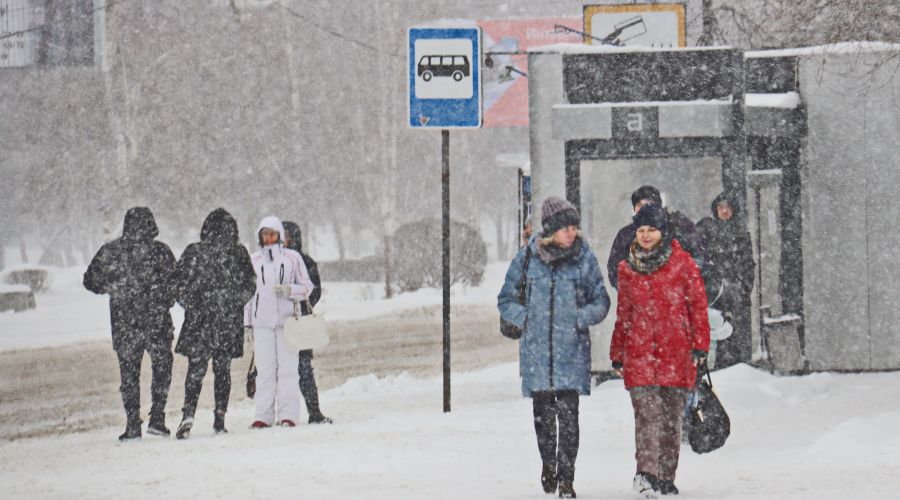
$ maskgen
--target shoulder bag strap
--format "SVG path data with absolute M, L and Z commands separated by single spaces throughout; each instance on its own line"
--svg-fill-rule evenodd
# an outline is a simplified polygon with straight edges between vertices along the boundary
M 523 264 L 523 268 L 521 277 L 518 284 L 519 296 L 519 300 L 520 304 L 524 304 L 526 297 L 525 298 L 526 290 L 526 283 L 527 273 L 530 262 L 531 256 L 532 254 L 530 244 L 526 247 L 526 251 L 525 258 Z

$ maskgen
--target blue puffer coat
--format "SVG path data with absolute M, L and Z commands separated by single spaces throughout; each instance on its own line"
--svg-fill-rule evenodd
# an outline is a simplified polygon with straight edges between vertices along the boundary
M 526 280 L 526 307 L 518 303 L 518 284 L 521 278 L 526 250 L 521 249 L 511 263 L 498 298 L 498 308 L 503 319 L 524 329 L 520 344 L 520 372 L 523 395 L 530 398 L 535 391 L 559 390 L 577 390 L 580 395 L 590 395 L 591 345 L 588 327 L 602 321 L 608 313 L 610 302 L 596 257 L 587 244 L 580 238 L 573 244 L 580 245 L 580 251 L 573 257 L 551 266 L 541 260 L 538 255 L 537 243 L 533 238 L 529 243 L 531 254 Z

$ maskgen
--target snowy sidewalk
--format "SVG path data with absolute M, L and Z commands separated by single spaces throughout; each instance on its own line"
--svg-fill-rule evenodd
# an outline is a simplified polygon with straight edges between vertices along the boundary
M 441 378 L 419 379 L 404 375 L 379 379 L 373 376 L 357 378 L 322 394 L 338 424 L 248 431 L 253 409 L 247 400 L 234 405 L 228 416 L 229 435 L 213 437 L 211 414 L 199 414 L 191 439 L 185 441 L 147 436 L 139 443 L 118 444 L 119 428 L 0 444 L 0 478 L 5 498 L 422 498 L 471 499 L 524 498 L 545 499 L 538 481 L 540 465 L 533 434 L 530 401 L 520 398 L 516 364 L 506 364 L 477 372 L 453 375 L 453 413 L 441 414 Z M 900 373 L 828 374 L 780 378 L 741 365 L 714 374 L 716 387 L 732 419 L 733 434 L 723 449 L 701 456 L 684 447 L 677 482 L 684 498 L 747 498 L 824 499 L 895 498 L 900 486 Z M 596 387 L 593 395 L 581 399 L 581 442 L 575 486 L 580 498 L 631 499 L 630 482 L 633 472 L 632 408 L 619 380 Z

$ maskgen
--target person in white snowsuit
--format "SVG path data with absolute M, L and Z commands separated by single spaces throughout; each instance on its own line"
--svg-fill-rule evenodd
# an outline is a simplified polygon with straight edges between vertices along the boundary
M 257 232 L 261 249 L 250 256 L 256 276 L 256 292 L 245 307 L 244 325 L 253 328 L 253 341 L 256 367 L 258 371 L 255 397 L 256 413 L 251 428 L 264 428 L 272 426 L 276 422 L 283 426 L 294 427 L 300 415 L 300 398 L 296 351 L 287 347 L 283 334 L 284 320 L 293 314 L 293 302 L 305 299 L 314 288 L 300 254 L 295 251 L 284 248 L 285 235 L 283 225 L 277 217 L 269 216 L 260 222 Z

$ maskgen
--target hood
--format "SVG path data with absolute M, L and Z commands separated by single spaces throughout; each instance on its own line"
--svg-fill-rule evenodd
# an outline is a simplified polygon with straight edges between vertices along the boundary
M 283 224 L 284 229 L 289 240 L 287 247 L 300 253 L 302 253 L 302 231 L 298 224 L 291 221 L 284 221 Z
M 124 221 L 123 230 L 123 238 L 138 240 L 152 240 L 158 236 L 159 231 L 152 213 L 148 207 L 133 207 L 127 211 Z
M 283 225 L 281 221 L 278 217 L 272 216 L 268 216 L 263 218 L 259 224 L 256 232 L 257 240 L 259 240 L 259 235 L 260 231 L 264 228 L 268 228 L 276 230 L 279 232 L 281 242 L 285 242 L 285 231 Z
M 732 220 L 738 220 L 739 218 L 740 210 L 734 196 L 727 192 L 722 192 L 713 200 L 710 207 L 713 219 L 715 220 L 719 220 L 716 206 L 722 201 L 727 201 L 733 210 Z
M 202 241 L 209 242 L 238 243 L 238 226 L 236 221 L 231 214 L 222 208 L 217 208 L 208 215 L 203 224 L 200 237 Z

